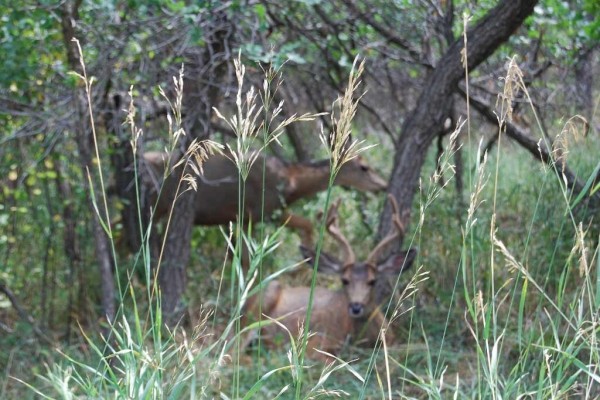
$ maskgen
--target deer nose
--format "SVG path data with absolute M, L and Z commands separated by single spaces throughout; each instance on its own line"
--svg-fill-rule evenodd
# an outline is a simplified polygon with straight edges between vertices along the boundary
M 355 317 L 355 318 L 358 317 L 362 316 L 363 312 L 363 305 L 360 303 L 353 302 L 355 303 L 349 303 L 349 312 L 350 316 Z

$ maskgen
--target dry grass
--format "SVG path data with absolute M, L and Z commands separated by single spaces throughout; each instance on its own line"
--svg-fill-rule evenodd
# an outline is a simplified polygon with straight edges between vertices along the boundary
M 39 397 L 201 397 L 326 398 L 330 397 L 367 398 L 547 398 L 596 398 L 600 383 L 598 333 L 600 294 L 597 276 L 600 269 L 597 230 L 572 212 L 571 196 L 555 170 L 532 165 L 530 158 L 501 140 L 494 154 L 479 155 L 481 147 L 474 143 L 463 144 L 472 153 L 467 165 L 474 165 L 467 208 L 457 211 L 452 182 L 455 171 L 452 159 L 472 121 L 467 118 L 448 139 L 447 150 L 439 160 L 429 160 L 440 167 L 422 188 L 419 217 L 408 237 L 421 249 L 419 264 L 391 311 L 389 327 L 399 336 L 399 343 L 382 343 L 382 352 L 348 346 L 331 365 L 317 364 L 303 358 L 307 335 L 292 339 L 291 349 L 262 353 L 260 362 L 249 360 L 235 344 L 243 332 L 237 323 L 243 304 L 256 285 L 275 276 L 258 271 L 236 282 L 237 294 L 217 297 L 216 312 L 202 312 L 191 330 L 163 331 L 159 309 L 138 307 L 139 287 L 129 284 L 123 296 L 127 318 L 120 318 L 113 326 L 112 356 L 105 358 L 102 339 L 90 338 L 79 343 L 87 352 L 67 348 L 61 362 L 49 356 L 49 365 L 29 387 Z M 277 141 L 286 124 L 311 119 L 317 115 L 304 115 L 280 121 L 282 103 L 271 110 L 272 88 L 277 89 L 279 72 L 268 70 L 262 92 L 243 89 L 245 69 L 237 59 L 238 90 L 236 115 L 229 118 L 218 114 L 236 133 L 236 141 L 226 149 L 243 176 L 267 144 Z M 358 88 L 364 64 L 355 62 L 344 96 L 337 101 L 332 119 L 335 131 L 321 136 L 334 165 L 332 180 L 341 165 L 372 146 L 351 138 L 352 119 L 356 113 Z M 587 156 L 572 150 L 586 125 L 576 116 L 558 128 L 552 147 L 557 164 Z M 512 97 L 516 90 L 525 90 L 519 68 L 512 61 L 505 79 L 506 87 L 500 98 L 498 132 L 510 117 Z M 180 117 L 182 75 L 174 81 L 176 95 L 168 122 L 173 143 L 183 135 Z M 200 143 L 183 158 L 197 174 L 210 149 Z M 253 257 L 262 257 L 278 244 L 279 237 L 264 231 Z M 283 244 L 274 264 L 289 263 L 294 243 Z M 142 133 L 135 125 L 135 109 L 131 106 L 129 120 L 134 146 Z M 331 191 L 321 195 L 317 208 L 330 205 Z M 233 315 L 222 311 L 222 304 L 236 300 Z M 0 394 L 22 393 L 5 383 Z M 241 230 L 232 230 L 239 244 L 245 242 Z M 194 185 L 192 175 L 182 177 L 182 184 Z M 316 267 L 310 278 L 313 289 L 317 284 Z M 212 283 L 220 288 L 225 271 Z M 14 375 L 15 365 L 4 368 L 7 374 Z M 589 146 L 598 146 L 597 139 L 589 138 Z M 233 262 L 241 259 L 239 246 Z M 149 325 L 146 313 L 155 313 Z M 593 166 L 597 159 L 583 161 Z M 321 228 L 319 246 L 324 242 Z M 242 270 L 236 264 L 231 271 Z M 548 133 L 539 136 L 547 141 Z

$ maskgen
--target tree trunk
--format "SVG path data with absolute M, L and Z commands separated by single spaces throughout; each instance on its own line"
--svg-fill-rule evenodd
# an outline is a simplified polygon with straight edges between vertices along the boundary
M 415 108 L 404 122 L 397 146 L 393 170 L 388 191 L 396 198 L 406 227 L 409 219 L 409 213 L 419 182 L 422 167 L 429 147 L 435 138 L 443 132 L 445 119 L 451 116 L 450 99 L 457 85 L 464 77 L 464 68 L 460 58 L 464 45 L 462 36 L 451 45 L 424 83 L 422 92 Z M 486 16 L 474 27 L 467 32 L 467 53 L 468 69 L 470 72 L 502 45 L 532 12 L 538 0 L 504 0 L 488 12 Z M 382 238 L 389 229 L 391 222 L 391 210 L 388 204 L 381 217 L 378 236 Z
M 106 131 L 114 137 L 111 155 L 111 163 L 114 171 L 115 187 L 116 194 L 124 203 L 121 213 L 123 227 L 124 241 L 130 252 L 137 253 L 142 249 L 142 235 L 148 226 L 149 214 L 143 202 L 147 197 L 140 193 L 140 213 L 138 213 L 138 194 L 135 189 L 136 179 L 138 180 L 138 188 L 142 189 L 140 174 L 136 177 L 134 166 L 135 161 L 130 132 L 122 125 L 125 118 L 124 110 L 126 100 L 119 94 L 114 95 L 109 100 L 109 93 L 105 93 L 104 107 L 106 111 L 104 119 Z M 140 225 L 140 215 L 143 221 Z
M 116 292 L 113 271 L 112 255 L 107 235 L 101 224 L 98 216 L 93 210 L 95 209 L 93 203 L 100 204 L 98 196 L 94 199 L 90 198 L 90 210 L 92 214 L 92 227 L 101 282 L 101 300 L 103 317 L 110 321 L 114 320 L 116 310 L 115 305 Z M 82 184 L 86 192 L 92 194 L 87 178 L 88 172 L 92 174 L 94 169 L 91 150 L 93 145 L 91 127 L 86 110 L 87 106 L 83 99 L 75 94 L 74 100 L 77 118 L 75 130 L 81 168 L 83 177 Z M 75 34 L 74 21 L 78 20 L 78 8 L 82 2 L 77 1 L 71 6 L 70 2 L 63 3 L 61 10 L 61 21 L 63 37 L 67 55 L 67 60 L 70 68 L 80 74 L 82 73 L 77 46 L 73 41 Z M 94 194 L 99 192 L 95 189 Z
M 167 238 L 165 243 L 164 254 L 161 263 L 158 267 L 158 277 L 161 294 L 161 308 L 165 317 L 165 321 L 168 325 L 172 326 L 178 323 L 183 316 L 185 310 L 179 306 L 180 299 L 186 288 L 186 266 L 189 261 L 190 253 L 191 236 L 193 225 L 193 218 L 188 217 L 193 214 L 195 197 L 193 191 L 189 190 L 178 198 L 173 211 L 170 224 L 171 227 L 167 233 Z
M 68 258 L 69 270 L 67 278 L 68 296 L 67 319 L 65 336 L 68 342 L 71 336 L 71 327 L 73 317 L 81 312 L 81 309 L 76 310 L 74 303 L 74 299 L 77 287 L 75 278 L 78 272 L 81 268 L 81 254 L 79 244 L 77 240 L 76 230 L 77 224 L 75 210 L 72 200 L 73 196 L 70 182 L 67 179 L 62 172 L 64 168 L 58 161 L 54 163 L 54 170 L 56 174 L 55 182 L 59 196 L 63 199 L 61 213 L 64 226 L 62 231 L 63 249 Z M 84 320 L 82 325 L 87 324 Z
M 191 67 L 199 68 L 200 72 L 187 72 L 190 68 L 186 65 L 186 76 L 193 77 L 184 81 L 184 106 L 188 117 L 184 122 L 186 134 L 180 148 L 183 153 L 194 138 L 199 140 L 207 138 L 210 134 L 212 107 L 217 105 L 219 97 L 219 90 L 216 84 L 222 82 L 227 70 L 225 62 L 230 57 L 226 50 L 230 47 L 227 42 L 230 38 L 233 29 L 225 14 L 219 12 L 213 16 L 212 29 L 206 35 L 205 40 L 207 44 L 200 59 L 204 62 Z M 194 194 L 190 191 L 177 199 L 171 218 L 169 231 L 165 233 L 166 237 L 161 264 L 158 273 L 158 278 L 161 294 L 162 310 L 166 323 L 170 325 L 177 323 L 181 319 L 183 308 L 178 307 L 182 295 L 185 289 L 186 277 L 185 267 L 189 263 L 191 235 L 194 219 L 189 217 L 194 214 Z M 182 190 L 186 189 L 183 184 Z
M 575 65 L 575 92 L 577 108 L 576 112 L 582 114 L 590 123 L 593 112 L 594 102 L 592 90 L 594 81 L 593 64 L 594 52 L 594 48 L 584 50 L 578 58 Z

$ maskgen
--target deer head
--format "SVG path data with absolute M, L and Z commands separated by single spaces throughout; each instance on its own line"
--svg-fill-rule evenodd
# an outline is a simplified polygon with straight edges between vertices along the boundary
M 370 192 L 376 192 L 385 190 L 387 187 L 387 182 L 375 171 L 370 167 L 362 157 L 356 157 L 351 160 L 343 164 L 335 180 L 335 184 L 347 187 L 351 187 L 361 191 Z
M 386 325 L 386 319 L 373 300 L 375 284 L 378 277 L 388 274 L 397 274 L 409 267 L 415 259 L 416 250 L 412 249 L 389 256 L 382 261 L 378 260 L 385 248 L 403 233 L 397 206 L 392 198 L 394 226 L 391 231 L 373 250 L 364 262 L 357 262 L 353 249 L 337 225 L 337 215 L 338 201 L 329 211 L 325 221 L 328 233 L 339 243 L 343 254 L 343 262 L 324 252 L 320 254 L 318 269 L 323 272 L 338 274 L 344 287 L 337 292 L 318 285 L 314 290 L 314 300 L 309 329 L 315 334 L 309 340 L 308 348 L 311 352 L 311 357 L 323 358 L 310 349 L 320 349 L 333 354 L 339 351 L 349 336 L 365 343 L 376 343 L 380 334 L 380 328 Z M 286 330 L 297 336 L 304 321 L 311 291 L 308 286 L 288 287 L 274 280 L 262 291 L 249 299 L 245 320 L 259 320 L 264 315 L 277 320 L 284 326 Z M 281 327 L 272 324 L 262 328 L 264 342 L 269 346 L 276 344 L 273 339 L 282 333 Z M 314 263 L 315 253 L 309 247 L 301 246 L 302 253 Z M 388 330 L 385 335 L 389 343 L 393 342 L 393 334 Z
M 331 274 L 337 274 L 340 278 L 343 286 L 343 290 L 348 300 L 347 308 L 349 316 L 356 319 L 368 317 L 374 307 L 373 300 L 373 291 L 377 278 L 383 275 L 397 275 L 412 265 L 417 253 L 415 249 L 393 253 L 380 262 L 381 253 L 405 231 L 400 220 L 397 203 L 391 195 L 390 200 L 394 209 L 393 220 L 394 224 L 389 234 L 373 249 L 364 262 L 357 262 L 354 252 L 349 242 L 341 232 L 337 223 L 337 209 L 339 205 L 339 201 L 330 208 L 326 221 L 327 232 L 339 243 L 344 256 L 342 261 L 324 252 L 320 254 L 318 267 L 319 271 Z M 301 250 L 304 256 L 314 263 L 315 255 L 314 251 L 301 245 Z

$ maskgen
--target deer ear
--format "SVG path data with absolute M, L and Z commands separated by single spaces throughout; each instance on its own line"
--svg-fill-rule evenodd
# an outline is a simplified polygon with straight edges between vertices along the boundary
M 322 251 L 321 251 L 319 259 L 318 268 L 320 272 L 331 274 L 338 274 L 342 270 L 342 266 L 341 262 L 334 257 Z M 310 259 L 307 262 L 314 266 L 315 255 L 315 251 L 304 246 L 305 245 L 300 245 L 300 249 L 303 257 Z
M 411 267 L 415 259 L 419 249 L 414 248 L 410 248 L 409 250 L 399 252 L 391 255 L 382 263 L 377 266 L 378 272 L 384 274 L 397 274 L 406 270 Z

